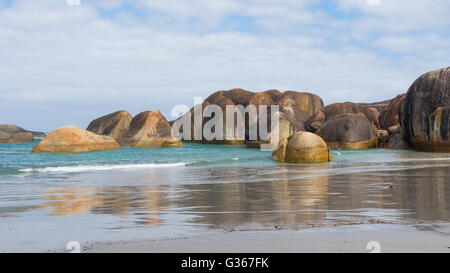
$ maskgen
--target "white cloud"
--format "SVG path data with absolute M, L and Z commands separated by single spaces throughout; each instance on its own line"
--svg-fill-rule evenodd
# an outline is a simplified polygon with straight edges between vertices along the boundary
M 449 18 L 439 16 L 450 9 L 445 1 L 434 1 L 435 7 L 424 9 L 424 1 L 418 1 L 419 6 L 402 11 L 399 4 L 389 4 L 382 0 L 379 11 L 373 10 L 361 1 L 340 1 L 339 8 L 346 13 L 356 9 L 363 15 L 353 18 L 336 18 L 318 5 L 319 1 L 180 1 L 83 1 L 81 6 L 68 6 L 64 0 L 44 0 L 40 1 L 18 0 L 9 8 L 0 9 L 0 119 L 0 123 L 17 123 L 31 129 L 50 129 L 70 123 L 83 127 L 96 116 L 124 108 L 135 114 L 140 111 L 158 108 L 168 115 L 171 107 L 179 103 L 192 104 L 193 96 L 206 96 L 216 90 L 240 87 L 256 91 L 274 88 L 313 92 L 320 95 L 326 103 L 341 101 L 370 101 L 387 99 L 405 91 L 416 77 L 429 70 L 448 65 L 450 59 L 448 30 L 443 28 Z M 143 18 L 127 8 L 104 18 L 98 9 L 113 10 L 125 3 L 149 15 Z M 251 31 L 241 30 L 239 18 L 235 19 L 235 25 L 227 25 L 230 16 L 244 17 L 250 20 Z M 398 25 L 394 24 L 398 15 Z

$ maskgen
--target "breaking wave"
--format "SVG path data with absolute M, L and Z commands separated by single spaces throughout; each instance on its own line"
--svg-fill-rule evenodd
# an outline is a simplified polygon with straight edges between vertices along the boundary
M 32 168 L 20 169 L 19 171 L 23 173 L 51 173 L 55 172 L 64 173 L 85 172 L 94 171 L 101 171 L 120 170 L 143 169 L 159 168 L 182 167 L 188 164 L 183 162 L 177 163 L 164 163 L 134 164 L 127 164 L 105 165 L 94 165 L 88 166 L 90 165 L 68 166 L 54 167 L 36 168 Z

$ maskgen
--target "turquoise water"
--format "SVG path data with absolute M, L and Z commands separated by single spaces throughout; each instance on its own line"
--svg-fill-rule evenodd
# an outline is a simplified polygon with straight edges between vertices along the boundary
M 298 228 L 309 226 L 380 222 L 385 223 L 404 223 L 448 221 L 450 213 L 450 154 L 381 149 L 373 150 L 332 150 L 334 161 L 329 163 L 311 164 L 286 164 L 270 160 L 270 153 L 244 147 L 191 144 L 187 143 L 181 148 L 123 148 L 119 150 L 76 154 L 33 154 L 29 152 L 36 143 L 19 144 L 0 144 L 0 246 L 0 251 L 62 251 L 68 241 L 76 240 L 86 244 L 96 242 L 169 238 L 229 229 Z

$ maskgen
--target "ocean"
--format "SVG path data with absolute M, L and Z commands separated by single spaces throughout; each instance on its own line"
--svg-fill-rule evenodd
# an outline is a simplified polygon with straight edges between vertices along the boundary
M 310 164 L 290 164 L 273 161 L 270 157 L 271 153 L 239 146 L 224 146 L 186 143 L 181 148 L 123 148 L 119 150 L 73 154 L 33 154 L 29 152 L 36 143 L 0 144 L 0 252 L 27 252 L 64 251 L 69 241 L 78 241 L 83 246 L 101 243 L 179 238 L 231 230 L 251 230 L 304 229 L 310 227 L 321 227 L 375 223 L 398 224 L 435 223 L 450 221 L 450 154 L 381 149 L 365 150 L 332 150 L 334 162 Z

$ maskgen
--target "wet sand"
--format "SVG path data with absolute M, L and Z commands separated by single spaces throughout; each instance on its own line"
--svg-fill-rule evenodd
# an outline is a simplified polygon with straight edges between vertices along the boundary
M 311 228 L 300 230 L 275 230 L 253 231 L 242 231 L 226 232 L 186 238 L 175 238 L 167 240 L 162 240 L 100 244 L 84 249 L 89 253 L 112 253 L 116 252 L 127 253 L 235 253 L 314 253 L 332 252 L 343 253 L 347 252 L 358 253 L 369 253 L 375 249 L 368 247 L 368 243 L 374 241 L 378 242 L 382 252 L 388 253 L 403 252 L 417 252 L 450 253 L 450 224 L 444 223 L 442 224 L 403 225 L 393 224 L 377 224 L 349 225 L 333 227 Z M 371 243 L 376 247 L 377 243 Z
M 333 150 L 334 162 L 321 164 L 281 164 L 270 159 L 270 154 L 246 148 L 187 144 L 179 149 L 136 149 L 132 148 L 79 155 L 29 155 L 32 143 L 13 149 L 0 147 L 0 154 L 17 155 L 5 172 L 0 175 L 0 252 L 64 252 L 68 242 L 80 241 L 82 250 L 119 252 L 123 251 L 140 252 L 292 252 L 345 251 L 366 252 L 365 245 L 372 240 L 383 240 L 382 245 L 388 251 L 446 251 L 450 245 L 445 234 L 437 232 L 436 223 L 450 223 L 450 154 L 438 154 L 391 150 Z M 143 163 L 146 167 L 138 169 L 122 169 L 124 161 L 130 164 Z M 194 162 L 181 167 L 167 166 L 166 162 L 179 162 Z M 413 227 L 418 224 L 427 224 L 429 232 L 423 232 Z M 189 238 L 185 240 L 163 241 L 168 238 Z M 109 242 L 128 242 L 125 244 L 105 244 Z M 108 171 L 100 171 L 106 167 L 116 169 Z M 27 162 L 21 162 L 26 157 L 33 157 Z

